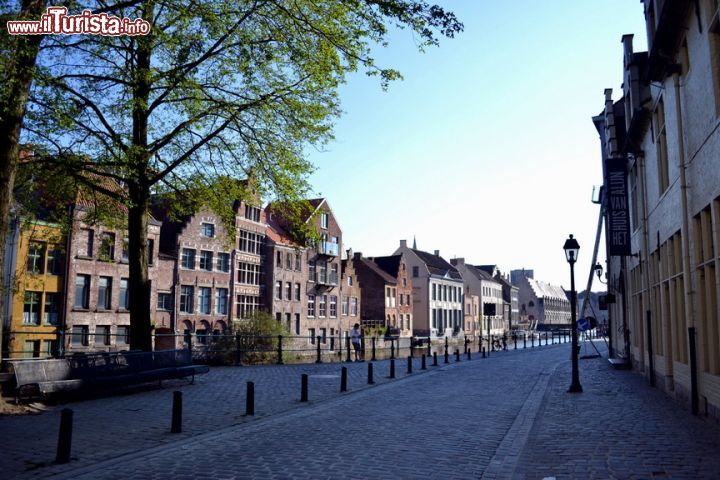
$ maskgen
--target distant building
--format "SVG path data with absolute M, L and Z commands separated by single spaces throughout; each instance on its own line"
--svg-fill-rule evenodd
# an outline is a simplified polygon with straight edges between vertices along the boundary
M 515 286 L 519 286 L 521 279 L 525 277 L 532 279 L 534 278 L 534 270 L 530 269 L 529 270 L 522 268 L 524 269 L 516 269 L 510 271 L 510 283 Z
M 433 254 L 414 249 L 408 248 L 406 240 L 400 240 L 400 246 L 394 254 L 402 254 L 410 271 L 413 291 L 413 334 L 417 336 L 451 336 L 456 335 L 465 330 L 464 323 L 464 286 L 462 277 L 455 267 L 442 258 L 437 249 Z
M 472 333 L 479 335 L 502 335 L 505 330 L 505 323 L 503 319 L 503 309 L 502 286 L 491 275 L 479 266 L 475 266 L 465 263 L 464 258 L 456 258 L 451 260 L 451 264 L 455 267 L 462 276 L 466 293 L 478 297 L 479 306 L 478 319 L 480 330 Z
M 571 314 L 570 303 L 564 290 L 560 287 L 526 277 L 522 277 L 518 287 L 518 294 L 520 317 L 518 328 L 533 329 L 568 328 L 571 323 Z

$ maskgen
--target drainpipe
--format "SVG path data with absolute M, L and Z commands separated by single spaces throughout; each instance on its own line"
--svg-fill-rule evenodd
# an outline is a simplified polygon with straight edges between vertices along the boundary
M 640 197 L 642 201 L 642 253 L 638 261 L 643 273 L 645 296 L 645 301 L 644 303 L 646 315 L 647 343 L 648 363 L 650 384 L 654 386 L 654 357 L 652 342 L 652 330 L 651 326 L 652 318 L 651 306 L 654 305 L 649 271 L 650 257 L 647 194 L 647 187 L 645 179 L 645 161 L 644 154 L 640 153 L 635 156 L 638 167 L 638 178 L 641 178 L 640 184 L 641 186 Z M 643 259 L 646 264 L 643 269 Z M 659 324 L 657 328 L 663 328 Z
M 686 170 L 681 103 L 680 98 L 680 86 L 679 75 L 676 70 L 672 75 L 674 87 L 677 124 L 678 150 L 678 160 L 680 173 L 682 218 L 683 281 L 685 300 L 685 318 L 689 320 L 691 329 L 690 334 L 696 331 L 696 324 L 693 312 L 693 295 L 691 277 L 691 262 L 689 242 L 688 189 L 686 174 Z M 698 395 L 697 372 L 697 359 L 692 357 L 690 361 L 691 369 L 691 399 L 693 413 L 697 415 Z M 694 349 L 691 353 L 693 357 L 696 353 Z

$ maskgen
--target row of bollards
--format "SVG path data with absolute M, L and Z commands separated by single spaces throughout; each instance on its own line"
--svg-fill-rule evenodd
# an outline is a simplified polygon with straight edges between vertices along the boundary
M 61 464 L 68 463 L 71 458 L 71 453 L 73 422 L 73 410 L 66 408 L 61 411 L 61 417 L 56 456 L 56 463 Z M 174 390 L 172 400 L 171 433 L 182 433 L 182 392 Z M 255 397 L 254 382 L 248 381 L 247 386 L 245 415 L 252 417 L 255 413 Z M 431 356 L 432 360 L 431 366 L 438 367 L 437 352 L 430 352 L 430 344 L 428 344 L 428 353 L 421 356 L 421 370 L 427 370 L 427 357 Z M 308 374 L 301 374 L 301 387 L 300 402 L 308 402 Z M 348 392 L 348 376 L 347 367 L 341 367 L 340 392 Z M 392 357 L 390 361 L 388 378 L 392 379 L 396 378 L 395 371 L 394 344 L 391 348 Z M 374 377 L 374 364 L 369 361 L 367 372 L 367 385 L 375 384 Z M 482 353 L 482 358 L 489 358 L 490 352 L 479 342 L 478 353 Z M 407 374 L 413 374 L 413 355 L 407 357 Z M 556 343 L 555 332 L 551 332 L 550 340 L 546 331 L 545 336 L 545 345 Z M 444 352 L 444 363 L 449 364 L 449 346 L 446 336 Z M 472 360 L 471 351 L 466 337 L 464 344 L 464 351 L 468 360 Z M 454 353 L 456 362 L 460 362 L 460 350 L 456 348 Z M 557 343 L 564 343 L 566 335 L 558 335 Z M 513 335 L 514 348 L 518 349 L 517 335 Z M 534 336 L 531 336 L 530 349 L 535 347 Z M 527 338 L 523 335 L 523 348 L 527 348 Z M 538 347 L 542 346 L 542 336 L 538 336 Z M 504 339 L 504 351 L 507 346 Z M 373 361 L 375 356 L 373 347 Z

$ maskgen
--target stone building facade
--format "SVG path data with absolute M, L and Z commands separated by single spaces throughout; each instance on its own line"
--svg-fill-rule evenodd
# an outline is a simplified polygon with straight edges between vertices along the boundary
M 603 170 L 606 174 L 603 203 L 605 211 L 608 292 L 616 301 L 609 306 L 610 351 L 649 378 L 650 382 L 696 413 L 720 418 L 720 328 L 718 324 L 720 296 L 720 152 L 720 15 L 718 2 L 711 0 L 692 2 L 644 0 L 648 52 L 634 52 L 632 35 L 623 36 L 623 89 L 621 98 L 613 102 L 612 90 L 606 90 L 604 110 L 593 119 L 600 136 Z M 629 217 L 629 225 L 624 227 L 622 220 Z
M 544 330 L 556 328 L 568 328 L 571 324 L 571 312 L 569 299 L 562 287 L 556 286 L 527 277 L 522 277 L 518 286 L 518 295 L 520 315 L 520 327 L 526 329 L 537 329 Z

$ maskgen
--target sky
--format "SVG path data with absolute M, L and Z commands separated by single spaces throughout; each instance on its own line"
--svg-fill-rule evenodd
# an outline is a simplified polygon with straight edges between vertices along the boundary
M 622 34 L 634 34 L 635 52 L 647 49 L 642 2 L 636 0 L 434 0 L 455 13 L 465 28 L 455 39 L 442 39 L 440 46 L 419 54 L 410 31 L 393 32 L 390 46 L 373 50 L 378 64 L 399 69 L 405 78 L 383 91 L 378 79 L 359 72 L 350 76 L 340 93 L 344 115 L 336 122 L 335 139 L 322 150 L 309 150 L 308 157 L 317 168 L 310 180 L 317 194 L 326 197 L 343 231 L 343 246 L 367 256 L 391 255 L 402 239 L 417 240 L 418 249 L 430 252 L 438 250 L 444 259 L 461 258 L 472 264 L 495 264 L 504 272 L 519 268 L 534 269 L 536 279 L 570 288 L 570 273 L 562 247 L 569 234 L 574 234 L 581 247 L 575 271 L 577 288 L 582 290 L 589 275 L 599 212 L 592 200 L 593 186 L 602 184 L 599 138 L 591 119 L 604 109 L 604 90 L 612 87 L 614 100 L 620 98 L 622 81 Z M 603 290 L 596 280 L 592 290 Z M 599 259 L 604 264 L 604 248 Z

